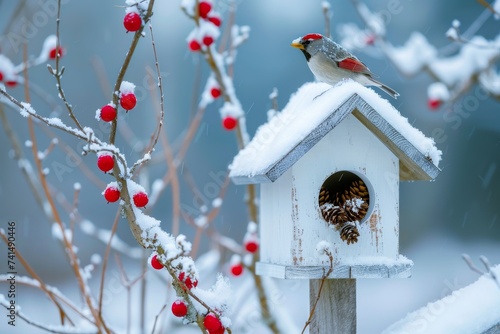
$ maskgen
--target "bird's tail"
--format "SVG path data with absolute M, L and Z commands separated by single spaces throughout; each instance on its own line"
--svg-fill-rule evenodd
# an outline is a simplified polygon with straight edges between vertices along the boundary
M 388 94 L 392 96 L 395 100 L 400 94 L 396 92 L 396 91 L 384 84 L 378 81 L 372 77 L 370 77 L 370 80 L 374 83 L 372 84 L 378 87 Z

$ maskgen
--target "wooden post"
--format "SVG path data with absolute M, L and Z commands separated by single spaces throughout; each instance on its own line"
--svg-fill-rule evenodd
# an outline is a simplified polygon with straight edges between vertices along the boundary
M 316 306 L 315 310 L 309 330 L 309 334 L 347 334 L 356 333 L 356 279 L 325 279 L 319 300 Z M 320 279 L 310 280 L 310 307 L 313 307 L 316 300 L 321 283 Z

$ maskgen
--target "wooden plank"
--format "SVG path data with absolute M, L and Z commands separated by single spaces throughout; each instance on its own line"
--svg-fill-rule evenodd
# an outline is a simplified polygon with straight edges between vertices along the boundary
M 336 279 L 334 280 L 325 280 L 321 292 L 319 301 L 315 306 L 314 312 L 309 330 L 309 334 L 347 334 L 356 333 L 356 279 Z M 321 280 L 310 280 L 310 308 L 312 309 L 316 300 L 321 283 Z
M 406 278 L 411 277 L 411 264 L 406 262 L 390 265 L 379 264 L 369 265 L 351 265 L 339 264 L 335 265 L 334 269 L 328 278 L 330 279 L 353 278 Z M 282 279 L 320 279 L 329 268 L 326 266 L 292 266 L 273 264 L 269 263 L 257 262 L 256 267 L 256 273 L 259 275 L 272 277 Z

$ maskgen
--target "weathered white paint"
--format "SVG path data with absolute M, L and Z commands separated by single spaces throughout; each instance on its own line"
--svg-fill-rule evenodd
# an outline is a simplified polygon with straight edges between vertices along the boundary
M 397 260 L 399 252 L 398 248 L 399 230 L 399 160 L 383 142 L 354 116 L 350 113 L 344 120 L 325 136 L 272 184 L 261 184 L 261 222 L 260 226 L 261 246 L 261 262 L 265 263 L 289 266 L 324 266 L 328 264 L 328 258 L 318 255 L 315 249 L 318 242 L 324 239 L 333 245 L 336 264 L 341 264 L 343 260 L 352 259 L 361 256 L 379 256 Z M 369 185 L 370 195 L 370 212 L 359 227 L 360 236 L 357 244 L 348 245 L 342 241 L 338 232 L 333 229 L 323 220 L 318 203 L 318 195 L 322 184 L 331 174 L 342 170 L 350 171 L 358 175 Z

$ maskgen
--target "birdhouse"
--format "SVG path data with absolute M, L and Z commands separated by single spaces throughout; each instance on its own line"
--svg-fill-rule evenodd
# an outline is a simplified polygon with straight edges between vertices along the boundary
M 410 277 L 412 261 L 399 254 L 399 181 L 433 180 L 441 170 L 437 167 L 442 153 L 434 146 L 434 141 L 415 128 L 387 101 L 370 89 L 352 81 L 346 81 L 334 87 L 323 83 L 307 83 L 296 92 L 282 111 L 277 113 L 258 129 L 253 139 L 234 159 L 230 166 L 230 177 L 235 184 L 260 184 L 260 231 L 260 260 L 257 264 L 257 274 L 280 278 L 293 278 L 320 279 L 329 265 L 329 259 L 317 253 L 317 245 L 322 242 L 329 243 L 334 259 L 334 268 L 329 278 Z

